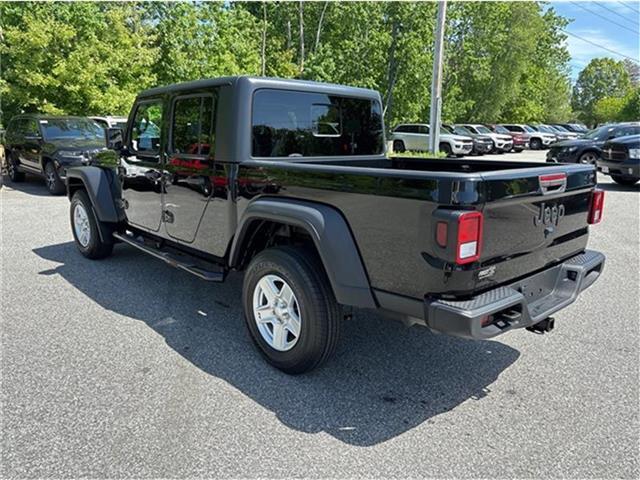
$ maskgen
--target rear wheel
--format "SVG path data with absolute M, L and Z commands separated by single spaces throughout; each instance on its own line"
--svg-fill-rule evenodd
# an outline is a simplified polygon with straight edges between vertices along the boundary
M 114 243 L 110 235 L 106 238 L 102 239 L 99 231 L 100 227 L 91 202 L 86 192 L 82 190 L 78 190 L 73 195 L 70 208 L 70 217 L 72 230 L 76 245 L 80 252 L 86 257 L 92 259 L 100 259 L 109 256 L 112 252 Z M 107 227 L 105 230 L 110 231 Z
M 335 299 L 322 265 L 315 254 L 300 248 L 288 247 L 276 247 L 261 252 L 252 260 L 246 271 L 243 286 L 243 302 L 246 324 L 254 342 L 266 360 L 272 365 L 288 374 L 298 374 L 314 369 L 326 361 L 334 352 L 338 341 L 341 318 L 341 310 Z
M 65 186 L 58 174 L 54 164 L 49 160 L 45 165 L 45 179 L 47 187 L 50 193 L 54 195 L 59 195 L 65 192 Z
M 452 152 L 451 146 L 447 143 L 440 143 L 439 148 L 440 152 L 441 152 L 445 153 L 447 157 L 450 156 L 451 156 Z
M 16 183 L 24 181 L 26 175 L 22 172 L 19 173 L 17 163 L 14 158 L 13 159 L 11 154 L 9 157 L 7 168 L 9 177 L 12 182 Z
M 585 164 L 596 164 L 597 156 L 594 151 L 588 151 L 584 153 L 579 157 L 579 162 Z
M 393 143 L 393 148 L 394 152 L 402 153 L 405 152 L 405 145 L 403 141 L 401 140 L 394 140 Z
M 632 177 L 617 175 L 611 175 L 612 179 L 617 183 L 624 186 L 630 186 L 634 185 L 640 181 L 640 178 L 636 177 Z
M 530 141 L 530 148 L 534 150 L 538 150 L 542 149 L 542 143 L 541 139 L 537 138 L 532 138 Z

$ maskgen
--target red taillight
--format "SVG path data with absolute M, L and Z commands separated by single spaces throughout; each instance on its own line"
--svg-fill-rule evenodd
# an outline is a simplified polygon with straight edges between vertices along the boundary
M 456 250 L 456 263 L 461 265 L 473 262 L 479 259 L 481 250 L 481 245 L 483 221 L 483 215 L 479 212 L 468 212 L 458 216 L 458 232 Z
M 597 224 L 602 220 L 604 203 L 604 191 L 596 189 L 592 192 L 589 209 L 588 218 L 588 224 Z
M 448 224 L 442 221 L 438 221 L 436 228 L 436 241 L 439 246 L 443 248 L 447 246 L 448 228 Z

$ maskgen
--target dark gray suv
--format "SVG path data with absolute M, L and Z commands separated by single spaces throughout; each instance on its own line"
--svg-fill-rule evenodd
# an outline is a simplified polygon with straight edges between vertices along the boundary
M 24 181 L 25 173 L 31 173 L 45 178 L 48 191 L 53 194 L 61 194 L 65 192 L 65 179 L 67 167 L 90 164 L 97 153 L 106 149 L 105 131 L 99 124 L 85 117 L 57 116 L 49 116 L 30 114 L 13 117 L 7 127 L 5 148 L 7 171 L 12 182 Z

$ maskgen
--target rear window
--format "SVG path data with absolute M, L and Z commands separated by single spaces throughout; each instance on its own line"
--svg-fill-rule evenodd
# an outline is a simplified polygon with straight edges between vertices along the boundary
M 253 157 L 326 156 L 353 155 L 374 155 L 383 153 L 383 137 L 381 107 L 378 101 L 337 96 L 325 94 L 266 89 L 255 91 L 253 102 L 252 137 L 252 153 Z

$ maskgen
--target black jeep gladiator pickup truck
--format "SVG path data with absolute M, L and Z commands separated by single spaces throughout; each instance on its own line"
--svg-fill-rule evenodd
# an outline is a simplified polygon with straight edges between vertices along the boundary
M 115 242 L 125 242 L 176 267 L 213 282 L 222 281 L 230 270 L 244 271 L 243 303 L 247 327 L 256 345 L 270 363 L 288 373 L 306 372 L 324 362 L 336 348 L 341 322 L 354 307 L 380 310 L 446 334 L 484 340 L 521 326 L 547 332 L 553 325 L 550 315 L 573 302 L 581 291 L 593 284 L 603 269 L 604 255 L 586 249 L 589 225 L 601 221 L 604 195 L 595 189 L 595 166 L 495 161 L 443 160 L 386 157 L 380 94 L 371 90 L 300 81 L 244 77 L 232 77 L 198 81 L 149 90 L 138 95 L 124 131 L 108 130 L 111 157 L 103 155 L 100 165 L 74 168 L 66 172 L 71 224 L 77 247 L 84 256 L 95 259 L 110 255 Z

